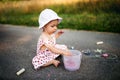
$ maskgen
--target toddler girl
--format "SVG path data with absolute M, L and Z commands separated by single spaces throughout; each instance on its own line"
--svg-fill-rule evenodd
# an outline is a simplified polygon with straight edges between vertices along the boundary
M 34 67 L 36 70 L 40 68 L 40 67 L 47 66 L 51 65 L 52 63 L 56 68 L 60 62 L 61 61 L 59 61 L 54 58 L 57 58 L 60 54 L 63 55 L 70 56 L 71 54 L 68 50 L 66 46 L 64 45 L 62 45 L 56 44 L 56 38 L 57 38 L 64 32 L 60 31 L 56 32 L 57 30 L 57 25 L 61 22 L 62 18 L 57 15 L 53 10 L 49 9 L 46 9 L 42 11 L 39 17 L 39 29 L 43 29 L 43 30 L 39 38 L 37 45 L 37 52 L 36 56 L 32 59 L 32 63 Z

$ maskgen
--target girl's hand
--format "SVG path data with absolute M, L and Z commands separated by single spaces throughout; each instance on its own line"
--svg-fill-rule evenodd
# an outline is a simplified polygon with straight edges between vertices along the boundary
M 65 32 L 61 30 L 57 32 L 58 36 L 62 35 L 64 33 Z
M 57 38 L 65 32 L 61 30 L 56 33 L 56 38 Z
M 68 56 L 72 56 L 72 53 L 68 51 L 66 52 L 62 55 Z
M 57 34 L 63 34 L 65 32 L 61 30 L 57 32 L 59 33 Z

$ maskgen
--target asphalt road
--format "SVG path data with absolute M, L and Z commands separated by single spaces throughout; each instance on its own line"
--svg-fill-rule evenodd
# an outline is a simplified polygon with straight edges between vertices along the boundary
M 57 59 L 61 61 L 61 63 L 58 68 L 55 67 L 51 65 L 51 66 L 44 68 L 41 69 L 37 71 L 33 69 L 33 67 L 31 63 L 32 58 L 35 56 L 36 52 L 36 46 L 38 38 L 41 32 L 38 28 L 32 27 L 19 26 L 7 25 L 1 25 L 0 23 L 0 80 L 119 80 L 120 78 L 120 34 L 111 33 L 105 32 L 82 31 L 70 30 L 65 30 L 64 28 L 64 33 L 57 41 L 57 43 L 66 45 L 69 47 L 74 46 L 74 48 L 81 51 L 81 50 L 90 49 L 91 51 L 97 49 L 101 49 L 106 51 L 106 52 L 117 56 L 117 58 L 113 59 L 106 59 L 102 57 L 95 57 L 83 54 L 82 55 L 82 60 L 81 65 L 79 70 L 72 72 L 65 70 L 62 60 L 62 56 Z M 16 72 L 20 70 L 21 68 L 25 68 L 25 72 L 19 76 L 16 75 Z M 101 45 L 96 45 L 96 41 L 97 43 L 98 41 L 102 41 L 105 42 Z

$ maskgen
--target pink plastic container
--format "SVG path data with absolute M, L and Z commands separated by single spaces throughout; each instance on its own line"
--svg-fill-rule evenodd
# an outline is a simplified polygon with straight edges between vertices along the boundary
M 80 51 L 76 50 L 70 50 L 72 54 L 72 56 L 63 56 L 63 61 L 65 69 L 71 71 L 75 71 L 79 69 L 80 67 L 82 55 Z

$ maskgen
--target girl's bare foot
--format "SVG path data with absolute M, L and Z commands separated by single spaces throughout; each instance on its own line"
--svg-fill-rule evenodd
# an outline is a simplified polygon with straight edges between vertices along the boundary
M 60 63 L 60 61 L 56 60 L 55 61 L 54 59 L 53 64 L 56 68 Z

